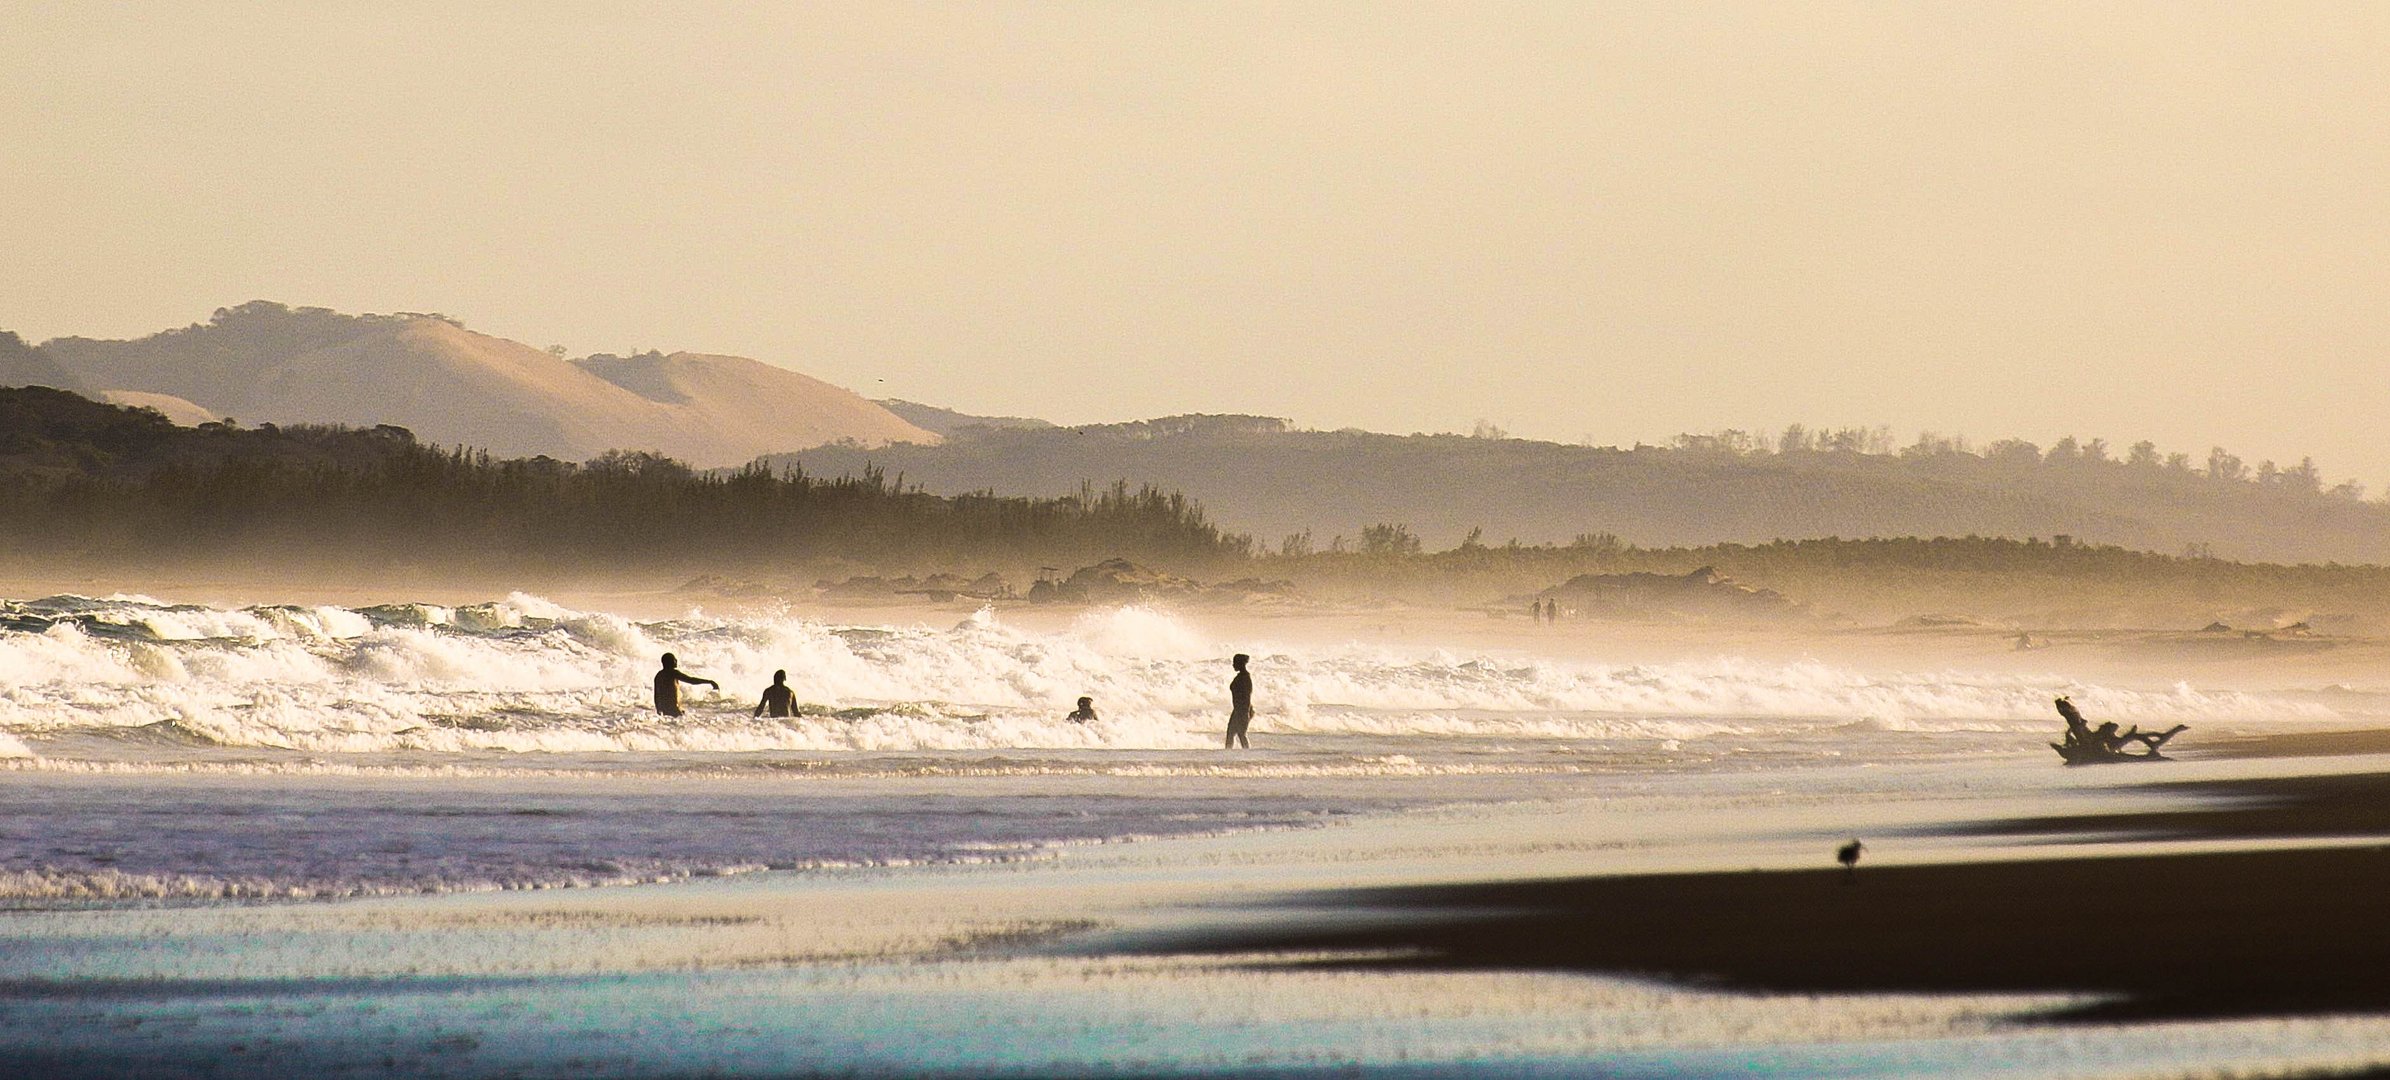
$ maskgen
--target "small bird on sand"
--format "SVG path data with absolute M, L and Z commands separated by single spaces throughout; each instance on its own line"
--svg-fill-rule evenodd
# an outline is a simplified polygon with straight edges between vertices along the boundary
M 1836 858 L 1846 871 L 1845 884 L 1855 882 L 1855 869 L 1865 845 L 1859 840 L 1855 838 L 1837 850 Z

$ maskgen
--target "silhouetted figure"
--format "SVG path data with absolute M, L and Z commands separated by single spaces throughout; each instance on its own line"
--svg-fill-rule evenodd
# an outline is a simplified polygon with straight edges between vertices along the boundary
M 1092 698 L 1088 696 L 1083 696 L 1077 699 L 1077 708 L 1065 718 L 1074 723 L 1087 723 L 1097 721 L 1098 717 L 1092 705 Z
M 1837 850 L 1836 859 L 1844 868 L 1846 875 L 1844 880 L 1846 884 L 1855 883 L 1855 868 L 1865 847 L 1861 841 L 1855 838 Z
M 1223 749 L 1237 747 L 1250 748 L 1246 733 L 1253 714 L 1252 697 L 1253 682 L 1247 667 L 1250 656 L 1240 653 L 1232 656 L 1232 665 L 1236 672 L 1229 686 L 1232 702 L 1232 707 L 1226 730 Z
M 778 718 L 786 718 L 794 715 L 793 693 L 786 684 L 786 670 L 775 670 L 771 685 L 764 690 L 753 715 L 760 717 L 768 710 L 771 716 Z
M 656 710 L 659 714 L 670 717 L 683 716 L 678 688 L 681 683 L 710 686 L 719 689 L 720 684 L 712 680 L 692 676 L 679 671 L 675 654 L 667 653 L 661 657 L 662 668 L 654 678 L 655 697 L 654 702 Z

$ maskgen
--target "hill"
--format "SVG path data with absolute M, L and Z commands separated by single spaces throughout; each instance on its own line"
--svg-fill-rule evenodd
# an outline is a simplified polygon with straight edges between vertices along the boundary
M 2390 506 L 2364 501 L 2352 486 L 2325 491 L 2312 465 L 2252 470 L 2219 449 L 2202 468 L 2143 444 L 2122 460 L 2069 438 L 2048 451 L 2010 439 L 1975 453 L 1951 441 L 1927 439 L 1899 452 L 1847 438 L 1784 440 L 1786 449 L 1712 437 L 1682 439 L 1677 447 L 1588 447 L 1503 438 L 1307 431 L 1264 417 L 1192 416 L 1131 423 L 1036 430 L 983 430 L 940 447 L 820 448 L 773 459 L 832 476 L 878 467 L 932 492 L 1059 494 L 1119 479 L 1185 492 L 1222 524 L 1287 551 L 1360 545 L 1370 526 L 1391 523 L 1430 548 L 1457 544 L 1478 528 L 1486 542 L 1564 543 L 1591 534 L 1651 548 L 1830 537 L 1917 536 L 2070 537 L 2078 542 L 2273 561 L 2390 562 Z
M 983 416 L 897 399 L 883 399 L 877 403 L 910 423 L 944 437 L 968 436 L 979 433 L 981 429 L 1050 429 L 1056 425 L 1042 419 L 1008 416 Z
M 130 341 L 63 338 L 44 343 L 41 350 L 88 388 L 172 396 L 219 416 L 256 422 L 402 426 L 429 442 L 475 446 L 503 456 L 543 455 L 576 462 L 615 448 L 650 450 L 702 466 L 740 465 L 759 455 L 841 440 L 872 446 L 902 439 L 934 443 L 938 438 L 851 392 L 750 359 L 688 353 L 594 356 L 578 362 L 513 341 L 473 332 L 437 314 L 352 315 L 261 301 L 218 311 L 209 322 Z
M 0 331 L 0 386 L 43 386 L 72 391 L 87 390 L 83 383 L 42 351 L 26 343 L 14 332 Z

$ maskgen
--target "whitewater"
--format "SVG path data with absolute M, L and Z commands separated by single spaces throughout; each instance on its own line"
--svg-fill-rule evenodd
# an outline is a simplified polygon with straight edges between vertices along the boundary
M 2085 684 L 2054 675 L 1868 671 L 1823 661 L 1763 662 L 1731 655 L 1628 665 L 1437 645 L 1275 640 L 1266 621 L 1232 641 L 1170 611 L 1136 606 L 1090 611 L 1059 627 L 1026 629 L 993 610 L 914 625 L 849 625 L 779 609 L 637 620 L 517 593 L 488 603 L 210 607 L 129 595 L 0 601 L 0 904 L 160 902 L 616 885 L 763 871 L 1046 859 L 1075 847 L 1152 837 L 1321 826 L 1358 815 L 1624 791 L 1643 776 L 2016 759 L 2049 737 L 2049 698 L 2067 692 L 2092 715 L 2145 726 L 2328 723 L 2349 718 L 2350 701 L 2311 693 Z M 1251 754 L 1219 749 L 1231 652 L 1252 653 L 1259 711 Z M 649 709 L 650 679 L 664 651 L 725 689 L 691 693 L 688 716 L 663 718 Z M 776 669 L 788 670 L 801 715 L 780 720 L 750 715 Z M 1093 696 L 1102 719 L 1082 725 L 1064 719 L 1077 696 Z

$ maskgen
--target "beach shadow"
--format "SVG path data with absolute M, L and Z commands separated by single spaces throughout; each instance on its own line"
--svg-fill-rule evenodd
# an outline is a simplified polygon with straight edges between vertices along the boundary
M 2036 816 L 1937 826 L 1912 831 L 1916 834 L 1968 836 L 2044 836 L 2103 842 L 2141 842 L 2163 840 L 2390 838 L 2390 772 L 2169 782 L 2135 785 L 2129 791 L 2180 796 L 2187 804 L 2180 808 L 2128 812 Z
M 1288 905 L 1346 912 L 1352 922 L 1272 922 L 1251 912 L 1211 926 L 1154 936 L 1122 951 L 1252 961 L 1254 954 L 1279 954 L 1298 965 L 1390 971 L 1558 971 L 1648 977 L 1701 988 L 1774 993 L 2069 993 L 2096 996 L 2090 1004 L 2026 1018 L 2047 1023 L 2390 1012 L 2390 934 L 2381 933 L 2381 896 L 2390 895 L 2390 848 L 2339 848 L 1865 868 L 1849 886 L 1840 870 L 1676 874 L 1366 889 L 1288 897 Z

